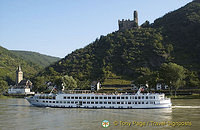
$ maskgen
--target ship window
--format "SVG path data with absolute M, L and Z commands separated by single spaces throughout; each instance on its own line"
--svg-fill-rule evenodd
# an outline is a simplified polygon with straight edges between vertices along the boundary
M 55 103 L 55 101 L 52 102 Z
M 79 99 L 82 99 L 82 97 L 79 97 Z
M 138 104 L 141 104 L 141 102 L 138 102 Z
M 148 96 L 146 96 L 146 99 L 148 99 Z
M 112 104 L 116 104 L 116 102 L 112 102 Z
M 144 104 L 144 102 L 141 103 Z
M 155 96 L 153 96 L 153 99 L 155 99 Z
M 121 102 L 121 104 L 124 104 L 124 102 Z
M 97 95 L 95 98 L 96 99 L 98 99 Z
M 125 98 L 128 99 L 128 97 Z
M 94 97 L 91 97 L 91 99 L 94 99 Z
M 62 101 L 59 102 L 62 103 Z
M 66 102 L 69 104 L 70 104 L 70 101 Z
M 55 96 L 52 98 L 55 99 Z
M 94 102 L 91 102 L 91 104 L 94 104 Z
M 148 104 L 148 102 L 145 103 Z
M 62 97 L 65 99 L 66 99 L 66 97 Z
M 57 100 L 56 103 L 59 103 Z
M 67 97 L 67 99 L 70 99 L 70 97 Z
M 75 103 L 73 102 L 75 101 L 71 101 L 71 104 Z
M 83 104 L 86 104 L 86 102 L 83 102 Z
M 117 102 L 117 104 L 120 104 L 120 102 Z
M 44 100 L 43 102 L 45 102 Z
M 98 104 L 98 102 L 95 102 L 95 104 Z
M 120 99 L 119 95 L 117 98 L 118 99 Z
M 51 101 L 48 102 L 51 103 Z
M 66 101 L 63 102 L 66 103 Z
M 102 102 L 99 102 L 99 104 L 102 104 Z
M 108 102 L 108 104 L 111 104 L 111 102 Z
M 124 97 L 121 97 L 121 99 L 124 99 Z
M 137 104 L 137 102 L 134 103 Z
M 87 104 L 90 104 L 90 102 L 87 102 Z
M 108 99 L 111 99 L 111 97 L 108 97 Z
M 102 99 L 102 97 L 99 97 L 99 99 Z
M 137 98 L 140 99 L 140 96 Z
M 87 97 L 87 99 L 90 99 L 90 97 Z
M 79 103 L 77 102 L 76 100 L 75 104 Z
M 83 99 L 86 99 L 86 97 L 83 97 Z
M 149 98 L 152 99 L 151 95 Z
M 137 99 L 137 96 L 135 96 L 135 99 Z
M 78 97 L 75 97 L 75 99 L 78 99 Z
M 144 99 L 144 96 L 142 96 L 142 99 Z
M 104 97 L 104 99 L 107 99 L 107 97 Z
M 48 103 L 48 101 L 45 102 Z
M 71 97 L 71 99 L 74 99 L 74 97 Z
M 128 104 L 131 104 L 131 102 L 128 102 Z
M 116 99 L 116 97 L 112 97 L 112 99 Z
M 107 102 L 104 102 L 104 104 L 107 104 Z

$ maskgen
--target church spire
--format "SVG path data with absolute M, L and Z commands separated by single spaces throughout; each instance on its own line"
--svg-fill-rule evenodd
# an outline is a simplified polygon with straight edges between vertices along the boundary
M 18 85 L 23 79 L 23 73 L 21 69 L 21 68 L 20 64 L 17 68 L 16 73 L 16 85 Z

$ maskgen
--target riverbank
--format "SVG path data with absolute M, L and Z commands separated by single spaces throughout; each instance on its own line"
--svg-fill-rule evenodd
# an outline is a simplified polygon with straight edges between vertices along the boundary
M 200 94 L 194 94 L 190 95 L 183 95 L 171 96 L 167 96 L 168 98 L 175 99 L 200 99 Z
M 0 99 L 6 99 L 10 98 L 10 97 L 2 95 L 0 95 Z

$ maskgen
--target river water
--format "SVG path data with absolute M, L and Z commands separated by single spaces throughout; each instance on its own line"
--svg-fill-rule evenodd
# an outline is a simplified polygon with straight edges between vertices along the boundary
M 100 129 L 107 130 L 105 129 L 111 130 L 122 129 L 127 130 L 134 129 L 146 129 L 150 130 L 159 129 L 165 129 L 192 130 L 200 130 L 200 99 L 180 99 L 172 100 L 173 107 L 166 109 L 93 109 L 71 108 L 43 108 L 31 106 L 25 99 L 15 98 L 10 99 L 0 99 L 0 130 L 8 130 L 12 129 L 19 130 L 36 130 L 40 129 L 61 130 L 96 130 Z M 103 120 L 109 120 L 109 125 L 106 129 L 102 125 Z

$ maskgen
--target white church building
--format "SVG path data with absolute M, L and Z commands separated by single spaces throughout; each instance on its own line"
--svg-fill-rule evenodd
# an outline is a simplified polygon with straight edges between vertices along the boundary
M 31 94 L 36 94 L 33 92 L 31 92 L 32 86 L 32 82 L 29 80 L 23 80 L 23 73 L 20 66 L 19 65 L 16 71 L 16 85 L 12 86 L 8 89 L 8 94 L 26 94 L 24 95 Z

